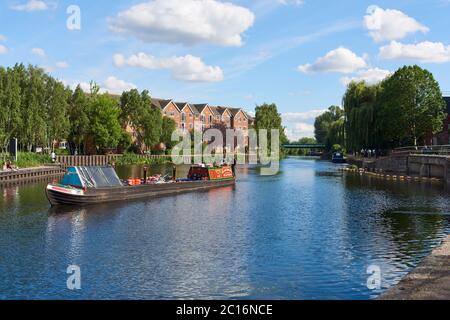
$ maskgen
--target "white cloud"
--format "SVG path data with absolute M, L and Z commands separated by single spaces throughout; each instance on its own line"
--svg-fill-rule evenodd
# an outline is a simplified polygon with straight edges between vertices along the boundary
M 69 67 L 69 64 L 63 61 L 59 62 L 58 62 L 54 65 L 47 65 L 41 66 L 44 70 L 45 72 L 50 73 L 51 73 L 59 69 L 64 69 Z
M 377 42 L 402 39 L 408 35 L 418 32 L 427 33 L 429 28 L 421 24 L 411 17 L 398 10 L 390 9 L 385 10 L 377 6 L 370 6 L 367 10 L 367 14 L 364 18 L 364 27 L 369 31 L 369 35 Z
M 46 10 L 49 8 L 46 2 L 39 0 L 31 0 L 27 2 L 22 4 L 12 6 L 11 8 L 14 10 L 19 11 L 25 11 L 29 12 L 34 11 L 41 11 Z
M 254 14 L 246 8 L 229 3 L 212 0 L 154 0 L 135 5 L 120 13 L 114 18 L 110 20 L 110 26 L 113 31 L 120 33 L 134 36 L 146 42 L 181 43 L 187 45 L 205 42 L 214 43 L 225 46 L 242 46 L 242 33 L 252 26 L 255 18 Z
M 62 61 L 60 62 L 58 62 L 55 64 L 56 68 L 62 69 L 70 67 L 68 66 L 70 65 L 66 62 Z
M 46 56 L 46 53 L 44 49 L 40 48 L 33 48 L 31 51 L 31 53 L 42 58 Z
M 120 94 L 124 91 L 128 91 L 132 89 L 136 89 L 138 87 L 132 83 L 121 80 L 114 76 L 109 76 L 102 84 L 98 84 L 100 88 L 99 92 L 101 93 Z M 78 85 L 85 93 L 90 93 L 91 86 L 91 82 L 81 81 L 70 81 L 72 82 L 63 81 L 64 84 L 69 86 L 73 91 Z
M 82 91 L 86 93 L 90 93 L 90 89 L 91 85 L 89 82 L 75 82 L 70 85 L 70 87 L 74 90 L 79 85 Z
M 277 2 L 283 5 L 288 5 L 301 6 L 305 4 L 305 1 L 303 0 L 277 0 Z
M 7 47 L 5 46 L 0 44 L 0 54 L 5 54 L 9 51 Z
M 372 69 L 363 70 L 359 71 L 354 77 L 345 77 L 341 79 L 341 81 L 346 87 L 350 82 L 354 81 L 355 82 L 359 82 L 364 81 L 369 84 L 376 84 L 380 82 L 393 73 L 390 71 L 377 68 L 370 68 Z
M 299 71 L 307 74 L 317 72 L 330 72 L 347 73 L 351 73 L 359 70 L 367 66 L 365 59 L 367 57 L 360 57 L 350 50 L 346 48 L 341 47 L 327 53 L 324 57 L 318 58 L 315 63 L 302 65 L 298 67 Z
M 286 113 L 282 114 L 283 123 L 286 127 L 286 132 L 288 139 L 292 141 L 296 141 L 304 137 L 314 137 L 314 122 L 316 117 L 322 114 L 328 110 L 314 109 L 316 110 L 312 110 L 304 112 L 300 112 Z
M 292 122 L 296 122 L 310 120 L 315 120 L 316 117 L 322 114 L 328 110 L 325 109 L 315 109 L 310 111 L 302 112 L 284 113 L 282 114 L 283 120 L 283 122 L 288 122 L 286 123 Z
M 213 82 L 222 81 L 224 78 L 223 72 L 221 68 L 216 66 L 207 66 L 199 57 L 195 57 L 191 55 L 181 56 L 179 57 L 175 56 L 168 58 L 156 58 L 153 56 L 142 53 L 138 53 L 137 55 L 133 55 L 127 58 L 120 54 L 114 55 L 114 62 L 117 67 L 127 66 L 138 67 L 153 70 L 170 70 L 175 79 L 185 81 L 208 82 Z
M 385 59 L 399 59 L 416 60 L 423 63 L 441 63 L 450 62 L 450 45 L 445 45 L 440 42 L 431 42 L 427 41 L 414 44 L 404 44 L 394 41 L 389 44 L 380 48 L 379 54 L 380 58 Z
M 302 138 L 308 137 L 309 138 L 313 138 L 314 136 L 314 131 L 315 129 L 313 124 L 312 124 L 300 122 L 287 126 L 285 130 L 287 136 L 290 141 L 297 141 Z
M 129 90 L 137 88 L 135 84 L 121 80 L 113 76 L 110 76 L 104 81 L 103 86 L 101 91 L 103 92 L 107 92 L 115 94 L 120 94 L 124 91 L 129 91 Z

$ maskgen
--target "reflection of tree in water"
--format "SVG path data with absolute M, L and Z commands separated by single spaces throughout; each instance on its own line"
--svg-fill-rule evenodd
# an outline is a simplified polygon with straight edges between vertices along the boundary
M 450 210 L 445 189 L 439 185 L 402 181 L 392 181 L 356 174 L 343 175 L 345 189 L 351 194 L 356 193 L 363 196 L 364 202 L 359 204 L 366 211 L 366 222 L 380 231 L 383 235 L 384 240 L 389 241 L 388 249 L 413 258 L 414 262 L 426 255 L 434 245 L 437 245 L 440 239 L 450 232 Z M 351 200 L 348 205 L 355 205 Z
M 343 175 L 346 189 L 365 189 L 373 191 L 386 191 L 393 195 L 408 196 L 422 195 L 423 196 L 435 196 L 445 194 L 445 187 L 439 183 L 421 183 L 412 181 L 400 180 L 389 180 L 378 177 L 374 177 L 353 173 Z
M 422 256 L 428 253 L 433 246 L 448 233 L 450 224 L 450 217 L 444 214 L 437 212 L 437 208 L 432 209 L 428 207 L 426 211 L 423 211 L 424 208 L 414 207 L 410 207 L 403 211 L 405 208 L 394 209 L 383 212 L 380 216 L 381 220 L 388 228 L 391 234 L 392 241 L 396 243 L 396 246 L 401 253 L 409 256 L 416 255 Z
M 45 193 L 45 188 L 47 184 L 59 178 L 49 178 L 47 179 L 40 179 L 35 182 L 26 181 L 18 183 L 12 183 L 1 188 L 2 197 L 0 201 L 0 211 L 4 210 L 6 212 L 13 210 L 16 215 L 25 215 L 34 213 L 36 210 L 44 205 L 49 205 Z

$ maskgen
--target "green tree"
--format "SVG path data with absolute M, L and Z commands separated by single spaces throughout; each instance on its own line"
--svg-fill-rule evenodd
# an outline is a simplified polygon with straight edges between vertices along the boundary
M 90 127 L 90 133 L 94 139 L 98 151 L 103 151 L 107 149 L 116 149 L 122 138 L 122 128 L 119 121 L 120 109 L 118 100 L 107 94 L 98 94 L 94 91 L 90 99 L 89 111 Z
M 46 97 L 44 106 L 45 110 L 46 134 L 47 144 L 53 151 L 54 147 L 54 142 L 64 140 L 68 137 L 70 130 L 68 111 L 68 104 L 71 94 L 70 90 L 64 87 L 62 83 L 50 77 L 46 77 L 46 84 L 45 93 Z
M 148 91 L 142 91 L 141 96 L 142 100 L 148 111 L 145 113 L 143 121 L 145 130 L 145 136 L 144 141 L 145 145 L 150 148 L 161 142 L 162 125 L 163 119 L 161 111 L 157 108 L 152 106 L 151 99 Z
M 377 115 L 379 110 L 378 105 L 378 97 L 382 89 L 381 85 L 369 85 L 364 82 L 351 82 L 348 86 L 345 94 L 343 98 L 343 106 L 345 111 L 346 119 L 345 125 L 347 137 L 346 145 L 349 150 L 355 151 L 368 148 L 379 148 L 382 144 L 380 133 L 379 122 L 377 122 Z
M 172 133 L 176 130 L 176 124 L 174 120 L 168 117 L 163 117 L 162 121 L 162 125 L 161 142 L 165 144 L 168 149 L 171 149 L 174 145 L 175 143 L 171 141 L 172 137 Z
M 162 125 L 162 116 L 160 111 L 152 107 L 151 98 L 148 91 L 144 91 L 141 93 L 140 93 L 135 89 L 123 93 L 120 99 L 121 110 L 120 117 L 121 124 L 123 128 L 129 126 L 134 129 L 136 141 L 141 151 L 141 152 L 150 147 L 150 148 L 160 142 Z
M 327 150 L 331 150 L 332 146 L 335 144 L 344 144 L 345 140 L 344 115 L 344 110 L 337 106 L 331 106 L 328 110 L 316 118 L 314 126 L 315 128 L 315 137 L 318 143 L 326 145 Z
M 21 126 L 21 95 L 20 76 L 19 71 L 17 67 L 5 69 L 0 66 L 0 106 L 1 110 L 0 115 L 0 147 L 2 151 L 6 151 L 10 138 L 18 134 Z
M 79 153 L 84 153 L 84 146 L 85 140 L 89 132 L 90 123 L 89 114 L 89 98 L 84 92 L 78 84 L 75 90 L 71 97 L 68 109 L 68 115 L 70 124 L 69 141 L 72 145 L 73 144 Z
M 384 140 L 393 145 L 399 145 L 411 143 L 417 146 L 420 140 L 425 138 L 428 133 L 436 133 L 442 130 L 442 124 L 445 117 L 445 103 L 442 98 L 442 94 L 439 85 L 430 72 L 416 65 L 402 67 L 381 84 L 383 88 L 379 102 L 380 108 L 379 123 Z
M 273 129 L 278 129 L 280 138 L 280 146 L 288 142 L 287 135 L 286 137 L 285 129 L 282 124 L 282 118 L 278 111 L 276 104 L 266 104 L 257 106 L 255 112 L 255 128 L 259 134 L 259 130 L 263 129 L 268 130 L 268 144 L 269 150 L 271 147 L 271 136 L 270 131 Z
M 31 151 L 33 146 L 40 145 L 45 145 L 47 141 L 46 132 L 46 118 L 44 104 L 45 106 L 45 89 L 44 72 L 42 69 L 31 66 L 29 66 L 26 71 L 26 77 L 25 84 L 22 84 L 23 95 L 21 101 L 21 110 L 22 126 L 19 135 L 20 141 L 25 145 L 27 150 Z
M 287 149 L 286 151 L 288 155 L 303 156 L 309 155 L 308 154 L 312 151 L 309 149 Z M 305 145 L 312 144 L 317 144 L 316 138 L 304 137 L 296 141 L 290 141 L 291 144 Z

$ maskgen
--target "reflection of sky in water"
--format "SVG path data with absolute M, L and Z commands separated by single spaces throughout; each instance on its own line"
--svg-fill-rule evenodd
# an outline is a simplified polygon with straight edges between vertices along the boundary
M 369 291 L 366 286 L 368 265 L 378 265 L 382 268 L 383 290 L 395 283 L 420 261 L 449 232 L 450 210 L 447 193 L 440 186 L 387 182 L 357 175 L 345 175 L 336 171 L 334 166 L 326 162 L 292 159 L 286 159 L 278 176 L 260 177 L 256 168 L 240 168 L 238 185 L 233 187 L 158 199 L 96 206 L 82 209 L 50 209 L 44 194 L 44 183 L 3 189 L 0 209 L 0 298 L 129 298 L 146 299 L 191 298 L 208 299 L 212 298 L 363 299 L 374 297 L 382 291 Z M 72 264 L 80 265 L 82 274 L 82 291 L 74 292 L 66 290 L 66 267 Z M 118 169 L 122 177 L 140 175 L 141 167 Z M 171 166 L 154 168 L 153 172 L 164 171 L 171 172 Z M 179 174 L 183 175 L 187 168 L 179 168 Z

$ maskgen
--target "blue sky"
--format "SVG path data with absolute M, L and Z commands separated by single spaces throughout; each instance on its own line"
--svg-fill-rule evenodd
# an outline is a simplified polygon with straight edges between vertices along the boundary
M 347 82 L 352 79 L 364 79 L 370 82 L 376 82 L 405 64 L 418 64 L 433 72 L 443 91 L 450 91 L 450 45 L 449 32 L 450 0 L 427 0 L 370 1 L 352 0 L 333 1 L 305 0 L 163 0 L 109 1 L 5 0 L 0 3 L 0 66 L 10 66 L 17 62 L 29 63 L 41 66 L 70 86 L 80 83 L 86 86 L 92 79 L 110 92 L 119 92 L 133 87 L 148 89 L 153 96 L 191 102 L 240 107 L 251 112 L 256 104 L 275 102 L 283 116 L 289 137 L 293 139 L 313 135 L 313 118 L 331 105 L 339 105 Z M 69 15 L 66 11 L 71 4 L 80 8 L 81 29 L 70 30 L 67 26 Z

